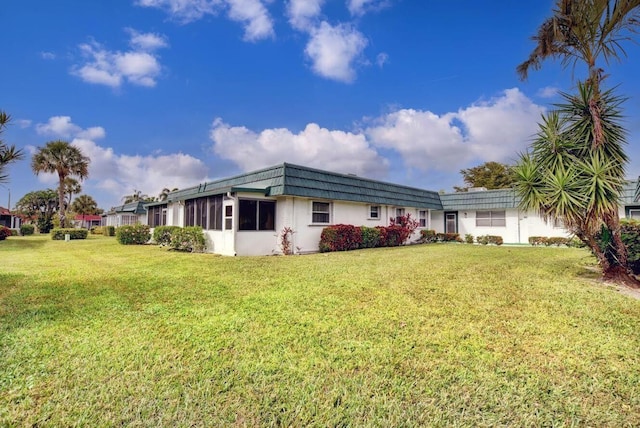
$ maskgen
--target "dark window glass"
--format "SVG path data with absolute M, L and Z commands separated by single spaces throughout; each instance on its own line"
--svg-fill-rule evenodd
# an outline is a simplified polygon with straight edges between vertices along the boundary
M 276 203 L 273 201 L 259 201 L 259 230 L 275 230 L 275 211 Z
M 195 222 L 195 209 L 196 207 L 195 200 L 188 200 L 186 201 L 185 202 L 185 222 L 184 220 L 185 227 L 192 226 L 194 226 Z
M 312 202 L 312 223 L 330 223 L 330 204 L 323 202 Z
M 238 230 L 257 230 L 257 201 L 253 200 L 240 200 L 239 203 Z

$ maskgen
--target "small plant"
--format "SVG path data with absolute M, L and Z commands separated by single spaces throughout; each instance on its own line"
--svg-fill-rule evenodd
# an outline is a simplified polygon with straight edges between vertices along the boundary
M 279 235 L 281 251 L 283 255 L 289 255 L 293 254 L 292 243 L 292 236 L 295 232 L 292 228 L 287 226 L 283 228 Z
M 182 229 L 178 226 L 158 226 L 154 228 L 153 235 L 153 239 L 155 243 L 161 246 L 165 246 L 170 245 L 172 237 L 176 230 Z
M 462 238 L 460 237 L 458 233 L 436 233 L 436 238 L 438 242 L 463 242 Z
M 4 240 L 8 237 L 11 236 L 11 230 L 8 228 L 4 226 L 0 226 L 0 240 Z
M 140 224 L 130 225 L 121 226 L 116 229 L 116 238 L 119 243 L 125 245 L 142 245 L 147 243 L 150 239 L 150 230 L 149 226 Z
M 104 226 L 103 233 L 103 235 L 108 236 L 115 236 L 115 230 L 116 230 L 115 226 Z
M 474 242 L 474 236 L 471 234 L 465 234 L 465 239 L 464 237 L 465 243 L 469 244 L 473 244 Z
M 535 246 L 544 245 L 548 245 L 547 242 L 548 237 L 536 236 L 530 236 L 528 240 L 530 245 Z
M 476 239 L 477 242 L 482 245 L 486 245 L 490 244 L 497 245 L 502 245 L 503 243 L 503 239 L 501 236 L 491 235 L 484 235 L 482 236 L 478 236 Z
M 204 252 L 205 248 L 205 240 L 202 228 L 198 226 L 194 226 L 192 227 L 178 228 L 172 232 L 171 240 L 169 245 L 172 250 L 188 252 Z
M 22 224 L 20 227 L 20 234 L 23 236 L 33 235 L 35 231 L 35 226 L 31 224 Z
M 434 243 L 438 241 L 437 236 L 435 230 L 427 230 L 425 229 L 420 231 L 420 242 L 427 243 Z
M 405 215 L 401 216 L 397 218 L 390 218 L 390 227 L 398 227 L 400 234 L 400 244 L 406 243 L 410 239 L 413 234 L 419 227 L 419 221 L 412 218 L 410 212 Z

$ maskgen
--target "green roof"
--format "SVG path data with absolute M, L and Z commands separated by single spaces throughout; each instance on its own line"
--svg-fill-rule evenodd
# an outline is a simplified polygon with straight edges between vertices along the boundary
M 130 213 L 139 215 L 140 214 L 146 214 L 145 203 L 142 201 L 136 201 L 119 206 L 111 208 L 106 214 L 124 213 Z
M 503 209 L 508 209 L 517 208 L 520 200 L 516 195 L 514 189 L 499 189 L 495 190 L 484 190 L 444 194 L 440 195 L 444 211 L 469 210 L 480 210 Z
M 443 209 L 437 192 L 363 178 L 353 175 L 336 173 L 285 163 L 279 165 L 225 179 L 215 181 L 169 193 L 168 201 L 186 200 L 204 196 L 222 194 L 229 192 L 259 192 L 267 196 L 294 196 L 332 200 L 401 206 L 407 206 L 430 209 Z
M 621 202 L 625 205 L 640 205 L 640 178 L 637 180 L 627 181 L 623 189 L 621 196 Z

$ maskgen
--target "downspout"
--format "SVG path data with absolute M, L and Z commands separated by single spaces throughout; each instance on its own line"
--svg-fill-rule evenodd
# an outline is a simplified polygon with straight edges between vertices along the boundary
M 236 249 L 236 245 L 237 231 L 235 226 L 236 224 L 235 218 L 237 217 L 238 213 L 237 199 L 229 190 L 226 195 L 229 200 L 233 201 L 232 218 L 232 248 L 233 256 L 237 255 Z

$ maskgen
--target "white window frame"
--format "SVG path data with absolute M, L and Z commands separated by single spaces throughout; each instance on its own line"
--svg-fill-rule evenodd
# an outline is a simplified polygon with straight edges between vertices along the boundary
M 418 210 L 418 215 L 419 227 L 422 228 L 428 228 L 428 214 L 427 216 L 428 211 L 426 210 Z
M 371 205 L 367 208 L 369 208 L 369 214 L 368 219 L 373 220 L 380 220 L 381 216 L 382 207 L 379 205 Z M 375 211 L 374 213 L 374 209 L 376 209 Z
M 311 202 L 311 224 L 324 225 L 331 224 L 332 220 L 332 203 L 327 201 L 321 201 L 315 200 Z M 314 221 L 315 214 L 327 215 L 327 221 Z M 314 204 L 319 204 L 326 205 L 327 210 L 316 210 L 317 206 Z
M 476 227 L 506 227 L 506 210 L 483 210 L 481 211 L 476 211 L 476 218 L 475 222 Z M 489 223 L 487 224 L 479 224 L 479 220 L 483 223 Z M 482 212 L 483 217 L 479 218 L 479 216 Z M 488 213 L 488 217 L 484 215 Z
M 406 209 L 403 207 L 396 207 L 395 210 L 395 216 L 396 222 L 399 222 L 399 218 L 406 215 Z
M 629 218 L 632 219 L 640 219 L 640 209 L 629 209 Z

